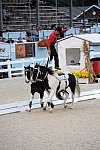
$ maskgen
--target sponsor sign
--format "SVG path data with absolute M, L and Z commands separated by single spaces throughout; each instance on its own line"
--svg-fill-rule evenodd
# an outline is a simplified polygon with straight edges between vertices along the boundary
M 10 44 L 5 43 L 5 44 L 1 42 L 0 43 L 0 59 L 10 59 L 10 54 L 11 48 Z
M 22 43 L 20 44 L 15 44 L 16 58 L 21 58 L 34 57 L 35 53 L 35 43 Z

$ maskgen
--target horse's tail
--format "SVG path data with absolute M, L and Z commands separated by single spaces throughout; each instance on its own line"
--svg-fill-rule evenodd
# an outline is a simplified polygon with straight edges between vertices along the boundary
M 56 93 L 56 97 L 61 100 L 64 100 L 63 95 L 62 97 L 61 92 L 62 92 L 64 91 L 59 91 L 60 87 L 61 81 L 59 81 L 59 85 L 57 86 Z
M 69 80 L 68 78 L 69 82 L 69 86 L 73 94 L 75 95 L 75 94 L 76 89 L 79 97 L 80 94 L 80 88 L 77 78 L 76 79 L 75 75 L 71 74 L 67 74 L 69 75 Z

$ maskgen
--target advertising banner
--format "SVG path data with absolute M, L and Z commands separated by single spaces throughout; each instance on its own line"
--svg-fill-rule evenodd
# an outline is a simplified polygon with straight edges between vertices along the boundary
M 34 57 L 35 53 L 35 43 L 22 43 L 20 44 L 15 44 L 16 58 L 21 58 Z
M 9 59 L 10 58 L 11 48 L 10 44 L 6 43 L 5 44 L 1 42 L 0 43 L 0 59 Z

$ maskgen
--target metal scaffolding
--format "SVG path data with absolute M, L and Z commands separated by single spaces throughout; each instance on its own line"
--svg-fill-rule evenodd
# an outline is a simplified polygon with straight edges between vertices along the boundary
M 2 10 L 2 0 L 0 0 L 0 30 L 4 29 L 3 28 L 3 23 Z

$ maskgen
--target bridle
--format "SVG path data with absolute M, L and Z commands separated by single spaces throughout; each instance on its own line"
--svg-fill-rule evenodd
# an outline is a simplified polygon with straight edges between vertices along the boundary
M 25 76 L 27 76 L 27 79 L 30 81 L 32 81 L 32 77 L 33 75 L 31 68 L 29 69 L 25 69 Z M 29 73 L 29 79 L 28 76 L 28 71 Z
M 33 68 L 31 79 L 32 79 L 31 82 L 34 83 L 38 81 L 43 82 L 46 78 L 48 76 L 48 72 L 47 71 L 43 79 L 40 78 L 39 75 L 43 75 L 43 74 L 40 69 L 40 66 L 37 67 L 39 68 Z M 37 71 L 36 79 L 33 79 L 34 74 L 34 70 L 38 70 Z

